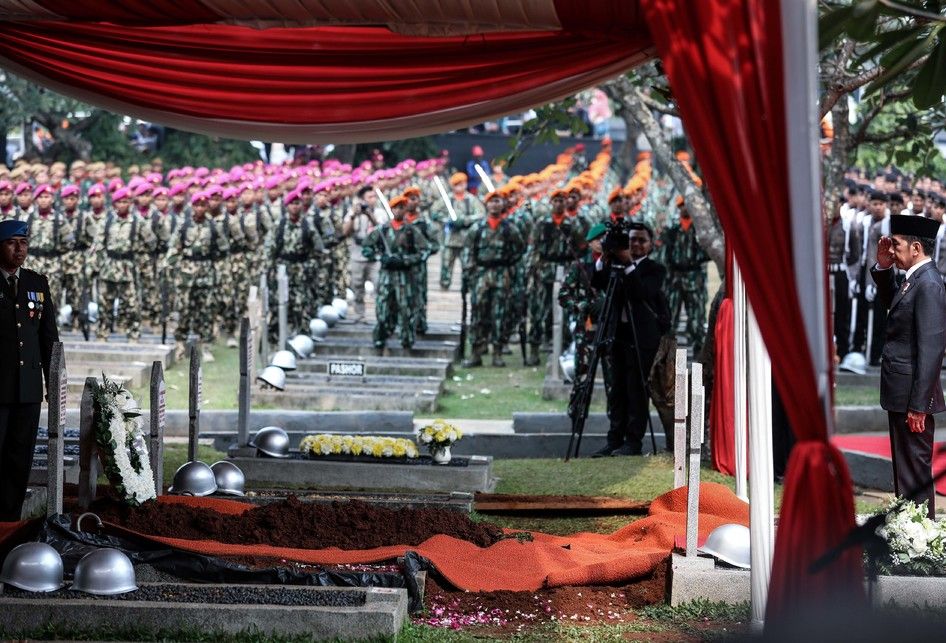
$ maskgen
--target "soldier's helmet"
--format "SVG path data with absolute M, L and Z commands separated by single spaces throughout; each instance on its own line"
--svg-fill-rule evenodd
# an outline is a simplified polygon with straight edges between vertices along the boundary
M 267 456 L 279 458 L 284 458 L 289 457 L 289 438 L 287 433 L 282 428 L 274 426 L 271 426 L 260 429 L 248 445 L 257 448 L 258 453 Z
M 319 308 L 317 315 L 319 319 L 322 319 L 331 329 L 338 322 L 339 318 L 338 312 L 330 305 L 324 305 Z
M 293 352 L 301 358 L 307 358 L 314 350 L 314 342 L 312 338 L 304 334 L 298 334 L 287 342 L 288 345 Z
M 309 326 L 310 335 L 314 342 L 323 342 L 327 336 L 329 329 L 327 324 L 323 319 L 315 318 L 310 321 Z
M 282 369 L 276 366 L 268 366 L 260 372 L 257 378 L 259 381 L 280 391 L 285 390 L 285 382 L 286 378 L 285 373 Z
M 728 564 L 745 569 L 750 568 L 750 532 L 746 526 L 739 524 L 724 524 L 713 530 L 708 537 L 703 547 L 699 548 L 700 552 L 708 554 Z
M 845 355 L 838 367 L 838 369 L 861 375 L 867 374 L 867 361 L 864 354 L 857 352 L 852 352 Z
M 294 354 L 287 350 L 281 350 L 274 353 L 270 363 L 271 366 L 278 367 L 284 371 L 291 371 L 297 368 L 296 358 Z

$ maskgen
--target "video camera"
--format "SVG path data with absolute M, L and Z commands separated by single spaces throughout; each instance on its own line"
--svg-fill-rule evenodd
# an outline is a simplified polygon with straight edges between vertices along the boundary
M 612 221 L 606 224 L 607 230 L 602 240 L 602 249 L 604 254 L 613 256 L 617 251 L 625 250 L 629 248 L 630 243 L 628 231 L 626 225 L 616 223 Z

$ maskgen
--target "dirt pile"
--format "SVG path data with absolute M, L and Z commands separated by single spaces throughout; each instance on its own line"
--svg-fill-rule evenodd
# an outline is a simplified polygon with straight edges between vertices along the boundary
M 357 550 L 394 545 L 416 546 L 435 535 L 441 534 L 465 540 L 481 547 L 487 547 L 504 538 L 503 529 L 490 523 L 475 523 L 459 511 L 428 508 L 416 509 L 392 509 L 355 501 L 327 504 L 305 503 L 290 495 L 287 500 L 253 508 L 240 515 L 226 515 L 211 510 L 183 505 L 152 502 L 133 508 L 111 502 L 99 502 L 94 510 L 104 520 L 143 534 L 194 540 L 211 540 L 232 544 L 263 544 L 304 549 L 320 549 L 332 547 L 348 550 Z

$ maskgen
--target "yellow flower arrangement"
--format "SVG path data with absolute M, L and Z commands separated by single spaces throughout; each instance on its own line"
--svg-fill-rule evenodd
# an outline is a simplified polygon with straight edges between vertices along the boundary
M 381 458 L 403 457 L 410 458 L 416 458 L 420 455 L 417 446 L 412 440 L 380 436 L 339 435 L 335 434 L 314 434 L 304 437 L 300 443 L 300 451 L 310 457 L 316 457 L 330 455 L 363 455 Z
M 451 445 L 463 437 L 463 435 L 460 429 L 442 419 L 436 419 L 430 424 L 420 428 L 418 432 L 418 440 L 422 445 L 426 445 L 429 451 L 433 453 Z

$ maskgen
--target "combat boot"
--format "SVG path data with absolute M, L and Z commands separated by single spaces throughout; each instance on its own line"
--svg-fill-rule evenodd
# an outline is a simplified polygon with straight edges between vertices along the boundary
M 539 346 L 531 343 L 530 348 L 529 356 L 524 360 L 524 366 L 538 366 L 540 363 L 539 350 Z
M 175 348 L 174 355 L 175 361 L 179 361 L 183 360 L 186 354 L 186 347 L 184 341 L 177 341 L 175 344 Z
M 462 362 L 462 368 L 470 368 L 481 367 L 483 364 L 482 357 L 482 353 L 474 352 L 471 357 L 467 359 Z
M 503 348 L 500 344 L 494 347 L 492 358 L 492 363 L 491 361 L 493 367 L 505 367 L 506 365 L 502 357 Z

